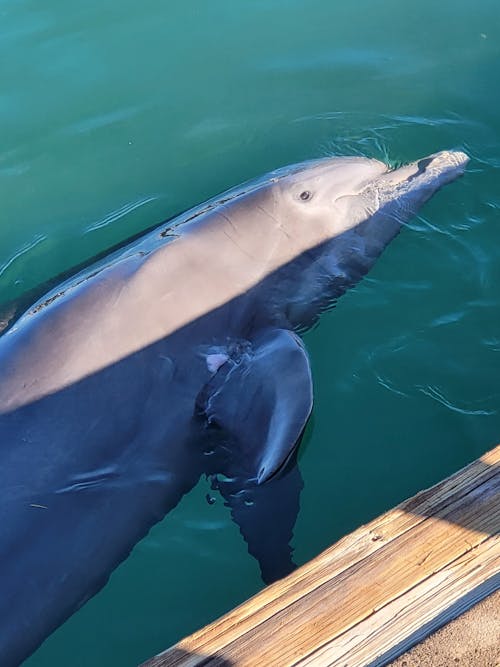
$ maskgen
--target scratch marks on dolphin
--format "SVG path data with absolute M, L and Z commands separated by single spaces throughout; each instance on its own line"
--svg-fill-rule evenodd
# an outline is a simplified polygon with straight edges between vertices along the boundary
M 291 239 L 291 237 L 285 229 L 282 223 L 278 220 L 276 216 L 269 212 L 267 209 L 260 205 L 257 205 L 257 208 L 263 212 L 266 216 L 273 220 L 279 230 L 289 239 Z
M 254 256 L 242 247 L 230 233 L 225 230 L 222 230 L 224 235 L 245 255 L 250 259 L 255 262 L 256 261 L 256 257 Z M 225 217 L 227 216 L 222 216 Z
M 16 260 L 26 253 L 28 252 L 48 238 L 42 234 L 37 234 L 32 241 L 26 243 L 16 252 L 2 265 L 0 267 L 0 276 L 2 276 Z
M 159 361 L 160 359 L 159 370 L 162 378 L 162 382 L 165 384 L 169 383 L 174 377 L 176 370 L 176 365 L 173 359 L 166 355 L 160 354 L 158 357 Z
M 159 199 L 159 195 L 152 195 L 154 196 L 144 197 L 134 201 L 127 203 L 111 212 L 106 216 L 88 226 L 84 231 L 85 234 L 92 232 L 107 226 L 113 223 L 127 215 L 133 211 L 151 202 Z
M 220 211 L 219 212 L 220 216 L 224 218 L 237 235 L 238 234 L 238 230 L 229 216 L 223 212 L 225 211 L 221 210 L 226 207 L 226 204 L 223 204 Z
M 257 259 L 249 252 L 238 242 L 234 236 L 224 229 L 222 229 L 223 234 L 245 255 L 254 262 Z M 230 217 L 221 210 L 216 213 L 225 220 L 234 232 L 235 235 L 238 235 L 239 233 L 237 228 L 233 222 Z

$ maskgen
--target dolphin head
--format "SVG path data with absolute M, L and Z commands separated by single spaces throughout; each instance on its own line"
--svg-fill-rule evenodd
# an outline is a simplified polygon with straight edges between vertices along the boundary
M 277 180 L 280 200 L 285 209 L 288 220 L 296 221 L 304 228 L 305 224 L 315 221 L 315 229 L 309 228 L 307 233 L 318 236 L 320 242 L 339 235 L 373 218 L 380 222 L 382 216 L 397 222 L 400 227 L 442 186 L 454 180 L 462 174 L 469 159 L 465 153 L 458 151 L 442 151 L 393 170 L 382 162 L 374 159 L 359 157 L 339 157 L 307 162 L 290 169 L 288 173 Z
M 458 151 L 443 151 L 394 169 L 377 160 L 360 157 L 329 158 L 305 163 L 276 174 L 273 196 L 276 202 L 276 215 L 295 246 L 295 256 L 302 259 L 300 288 L 289 298 L 291 321 L 302 323 L 315 319 L 319 310 L 360 279 L 371 267 L 387 245 L 396 235 L 400 229 L 438 189 L 461 175 L 469 159 L 465 153 Z

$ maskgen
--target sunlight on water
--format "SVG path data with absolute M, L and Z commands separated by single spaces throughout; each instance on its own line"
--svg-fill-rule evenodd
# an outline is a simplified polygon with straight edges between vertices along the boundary
M 437 195 L 391 245 L 369 276 L 345 296 L 305 338 L 312 362 L 316 396 L 314 413 L 305 435 L 300 460 L 305 483 L 294 540 L 297 561 L 304 562 L 351 529 L 479 456 L 499 440 L 500 280 L 500 117 L 500 9 L 492 0 L 403 3 L 399 1 L 344 3 L 323 0 L 190 3 L 91 2 L 77 5 L 56 0 L 0 0 L 0 202 L 0 305 L 129 237 L 229 187 L 282 165 L 327 155 L 358 154 L 379 158 L 394 166 L 445 148 L 461 148 L 473 157 L 465 177 Z M 219 496 L 212 495 L 209 482 L 205 480 L 142 541 L 101 592 L 59 629 L 26 664 L 30 667 L 106 665 L 133 666 L 247 598 L 262 586 L 257 569 Z

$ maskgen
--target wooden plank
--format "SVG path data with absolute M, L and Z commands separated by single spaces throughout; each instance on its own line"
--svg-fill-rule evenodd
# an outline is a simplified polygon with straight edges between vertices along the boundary
M 499 585 L 500 557 L 500 445 L 448 479 L 419 494 L 346 537 L 285 579 L 269 587 L 236 609 L 145 664 L 149 667 L 226 664 L 231 665 L 366 665 L 397 645 L 399 653 L 417 640 L 419 628 L 425 627 L 427 633 L 445 621 L 455 608 L 469 604 Z
M 395 658 L 407 648 L 423 639 L 431 632 L 454 618 L 484 597 L 500 588 L 500 560 L 499 537 L 487 540 L 434 575 L 424 580 L 404 595 L 399 596 L 355 626 L 354 630 L 339 635 L 334 642 L 329 642 L 313 653 L 296 663 L 301 666 L 326 665 L 333 667 L 356 667 L 360 665 L 381 665 Z M 437 608 L 442 610 L 438 618 L 436 614 Z

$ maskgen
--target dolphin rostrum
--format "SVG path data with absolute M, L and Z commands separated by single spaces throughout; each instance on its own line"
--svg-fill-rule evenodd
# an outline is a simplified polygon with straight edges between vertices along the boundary
M 60 284 L 31 307 L 0 338 L 0 664 L 4 667 L 18 665 L 61 623 L 104 585 L 112 570 L 126 557 L 136 543 L 206 474 L 224 498 L 267 583 L 293 570 L 290 545 L 302 483 L 296 463 L 296 449 L 312 408 L 313 394 L 308 356 L 298 335 L 369 269 L 400 228 L 438 188 L 462 174 L 468 159 L 464 152 L 445 151 L 394 170 L 377 160 L 358 157 L 328 158 L 283 168 L 228 192 L 145 235 Z

